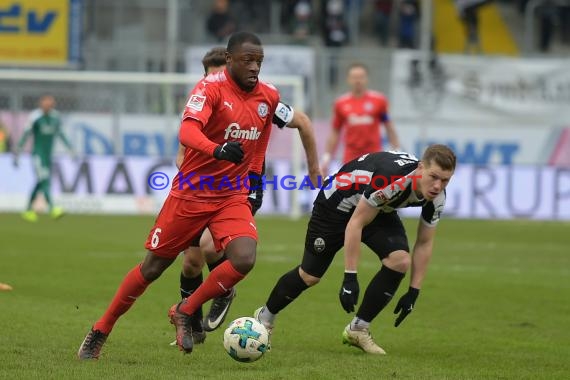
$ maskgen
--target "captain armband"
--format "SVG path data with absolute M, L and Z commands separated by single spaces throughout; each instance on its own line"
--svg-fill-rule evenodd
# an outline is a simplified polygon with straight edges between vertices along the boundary
M 293 108 L 286 104 L 281 102 L 279 102 L 276 108 L 275 113 L 273 119 L 273 123 L 277 125 L 278 128 L 282 128 L 286 126 L 293 120 L 294 112 Z

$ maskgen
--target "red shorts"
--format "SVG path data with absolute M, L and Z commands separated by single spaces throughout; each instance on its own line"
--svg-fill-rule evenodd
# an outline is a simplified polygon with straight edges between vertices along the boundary
M 212 235 L 216 251 L 224 249 L 231 240 L 240 237 L 251 237 L 257 241 L 256 225 L 251 212 L 251 207 L 246 195 L 233 196 L 221 201 L 198 202 L 178 198 L 168 195 L 145 243 L 145 248 L 158 256 L 173 259 L 200 237 L 205 228 L 209 229 Z

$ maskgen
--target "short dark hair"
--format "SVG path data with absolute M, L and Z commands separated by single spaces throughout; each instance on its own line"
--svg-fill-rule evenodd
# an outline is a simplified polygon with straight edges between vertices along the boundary
M 369 71 L 368 66 L 365 64 L 361 62 L 354 62 L 350 64 L 347 70 L 347 73 L 354 68 L 360 68 L 364 69 L 368 74 Z
M 262 46 L 261 41 L 258 36 L 250 32 L 236 32 L 230 36 L 227 46 L 227 50 L 229 53 L 233 53 L 237 47 L 241 46 L 244 43 L 248 42 L 255 45 Z
M 441 167 L 441 169 L 445 170 L 454 171 L 456 166 L 456 155 L 448 146 L 440 144 L 435 144 L 429 146 L 423 154 L 422 161 L 428 166 L 434 163 Z
M 226 60 L 225 55 L 226 49 L 222 47 L 214 47 L 205 54 L 202 60 L 203 65 L 205 73 L 207 73 L 209 68 L 214 67 L 218 67 L 222 66 L 226 64 Z

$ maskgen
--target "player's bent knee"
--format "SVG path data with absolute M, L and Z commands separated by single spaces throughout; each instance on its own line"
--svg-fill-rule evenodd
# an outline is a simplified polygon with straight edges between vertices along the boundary
M 228 259 L 231 263 L 234 268 L 239 272 L 243 274 L 246 274 L 253 269 L 255 262 L 256 255 L 254 250 L 252 251 L 242 251 L 232 252 L 232 254 L 228 254 Z
M 182 270 L 183 275 L 187 278 L 193 278 L 198 276 L 202 271 L 203 265 L 200 263 L 184 261 L 183 265 Z
M 402 273 L 406 273 L 409 269 L 411 265 L 411 258 L 409 253 L 400 249 L 399 251 L 395 251 L 391 253 L 388 257 L 381 261 L 389 268 Z
M 220 256 L 216 250 L 214 245 L 212 241 L 203 245 L 201 243 L 200 248 L 203 256 L 209 259 L 215 257 Z
M 239 272 L 246 275 L 254 266 L 256 258 L 256 242 L 254 239 L 243 237 L 234 240 L 225 248 L 226 255 L 234 268 Z
M 299 268 L 299 274 L 304 283 L 308 286 L 311 287 L 319 283 L 320 282 L 320 278 L 311 275 L 307 273 L 300 267 Z
M 151 282 L 159 278 L 166 268 L 168 268 L 174 259 L 163 258 L 156 255 L 149 251 L 141 267 L 141 273 L 145 280 Z

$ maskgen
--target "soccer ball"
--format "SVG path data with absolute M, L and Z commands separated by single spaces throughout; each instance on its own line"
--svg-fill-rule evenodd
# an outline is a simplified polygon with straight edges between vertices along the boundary
M 226 352 L 235 360 L 241 362 L 253 362 L 261 358 L 267 350 L 269 343 L 269 335 L 264 325 L 255 319 L 250 317 L 241 317 L 231 322 L 225 331 L 223 341 Z

